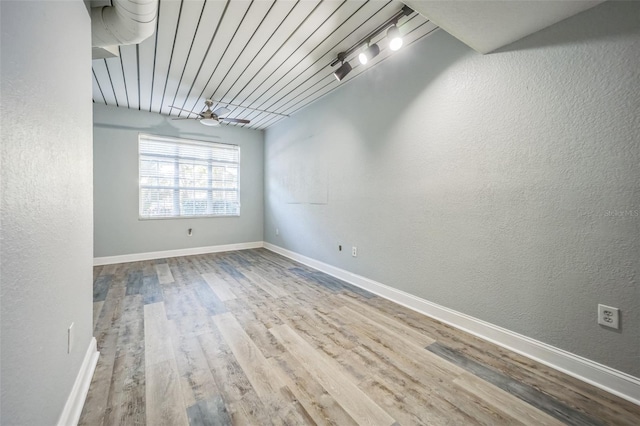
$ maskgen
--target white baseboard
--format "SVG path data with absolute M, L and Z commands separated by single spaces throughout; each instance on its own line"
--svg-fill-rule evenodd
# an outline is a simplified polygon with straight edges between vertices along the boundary
M 59 426 L 77 426 L 82 410 L 89 388 L 98 360 L 99 354 L 95 337 L 92 337 L 88 348 L 70 394 L 57 424 Z
M 269 243 L 265 242 L 263 247 L 316 269 L 399 304 L 520 354 L 618 396 L 640 406 L 640 379 L 625 373 L 517 333 L 425 300 L 405 292 L 322 262 L 318 261 Z
M 200 247 L 161 251 L 140 253 L 102 257 L 98 257 L 94 258 L 94 266 L 98 266 L 121 263 L 167 258 L 173 257 L 194 255 L 230 251 L 258 248 L 264 247 L 262 241 L 242 243 Z

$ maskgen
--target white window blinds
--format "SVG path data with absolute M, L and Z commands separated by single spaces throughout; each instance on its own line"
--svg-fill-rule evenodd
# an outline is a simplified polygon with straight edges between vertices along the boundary
M 141 134 L 139 138 L 139 216 L 143 219 L 187 217 L 226 216 L 240 216 L 239 180 L 240 158 L 240 148 L 236 145 L 196 141 L 174 138 Z

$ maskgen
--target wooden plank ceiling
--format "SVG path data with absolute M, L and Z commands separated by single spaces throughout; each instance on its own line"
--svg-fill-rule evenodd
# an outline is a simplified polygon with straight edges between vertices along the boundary
M 93 60 L 93 101 L 98 103 L 183 117 L 189 114 L 169 107 L 174 105 L 184 109 L 199 112 L 205 109 L 204 100 L 210 98 L 248 107 L 290 115 L 310 104 L 393 54 L 388 47 L 383 34 L 372 41 L 379 42 L 381 53 L 366 66 L 360 64 L 355 53 L 348 58 L 354 70 L 340 83 L 332 75 L 335 68 L 330 65 L 336 58 L 338 52 L 345 51 L 401 9 L 404 4 L 394 0 L 300 0 L 254 0 L 160 0 L 156 33 L 140 44 L 119 47 L 121 57 Z M 437 27 L 416 12 L 400 19 L 398 24 L 406 46 L 433 32 Z M 228 117 L 249 119 L 252 123 L 240 126 L 256 129 L 265 129 L 286 117 L 232 107 Z

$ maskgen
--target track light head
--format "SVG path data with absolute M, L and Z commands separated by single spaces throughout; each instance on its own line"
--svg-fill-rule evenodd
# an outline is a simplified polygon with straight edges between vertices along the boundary
M 380 50 L 379 46 L 376 44 L 371 44 L 373 45 L 368 45 L 359 55 L 359 59 L 360 63 L 364 65 L 370 60 L 377 56 L 379 54 Z
M 393 51 L 397 51 L 402 47 L 403 41 L 399 30 L 395 24 L 388 29 L 387 33 L 387 37 L 389 41 L 389 48 Z
M 334 73 L 334 75 L 338 81 L 339 81 L 343 80 L 352 69 L 351 64 L 350 66 L 349 62 L 344 62 Z

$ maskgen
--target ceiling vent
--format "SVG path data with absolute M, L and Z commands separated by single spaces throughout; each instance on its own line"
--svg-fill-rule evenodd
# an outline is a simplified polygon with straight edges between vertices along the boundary
M 93 59 L 118 56 L 117 46 L 121 45 L 138 44 L 152 35 L 155 30 L 158 4 L 158 0 L 112 0 L 112 6 L 96 7 L 91 9 L 92 27 L 92 41 Z

